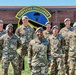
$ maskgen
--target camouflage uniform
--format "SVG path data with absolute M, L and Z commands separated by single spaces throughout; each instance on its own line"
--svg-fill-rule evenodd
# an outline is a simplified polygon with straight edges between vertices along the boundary
M 48 41 L 44 38 L 43 38 L 40 40 L 39 41 L 36 37 L 33 41 L 32 39 L 31 41 L 28 48 L 28 63 L 31 64 L 32 68 L 31 71 L 32 69 L 32 75 L 47 75 L 48 67 L 48 62 L 51 63 L 48 61 L 52 61 L 50 59 L 49 44 Z
M 64 48 L 65 60 L 65 70 L 68 74 L 68 62 L 67 64 L 68 58 L 68 51 L 69 49 L 68 44 L 69 40 L 68 42 L 68 37 L 67 36 L 69 31 L 73 31 L 74 30 L 73 27 L 68 28 L 68 29 L 65 27 L 61 29 L 59 33 L 64 37 L 66 44 L 66 46 Z
M 48 38 L 52 33 L 51 29 L 49 33 L 47 30 L 45 30 L 43 31 L 43 35 L 47 40 Z
M 69 32 L 69 55 L 68 53 L 69 57 L 68 59 L 69 65 L 69 75 L 75 75 L 75 71 L 76 61 L 76 34 L 73 30 L 73 32 Z
M 25 60 L 22 60 L 21 59 L 21 58 L 24 59 L 25 55 L 27 54 L 27 50 L 30 40 L 32 40 L 34 36 L 34 29 L 29 26 L 26 26 L 26 27 L 22 25 L 21 26 L 17 28 L 16 33 L 16 34 L 20 39 L 22 43 L 21 51 L 20 56 L 21 54 L 20 60 L 21 60 L 20 62 L 22 62 L 19 64 L 21 65 L 20 67 L 22 70 L 23 65 L 22 67 L 23 62 L 22 61 L 23 61 Z
M 6 33 L 7 32 L 3 29 L 0 33 L 0 37 Z M 2 49 L 3 49 L 1 45 L 0 48 L 0 60 L 2 56 Z M 1 41 L 0 44 L 2 43 Z
M 60 34 L 59 34 L 55 37 L 54 35 L 53 37 L 53 33 L 49 38 L 50 46 L 50 48 L 52 59 L 50 68 L 51 66 L 50 70 L 51 68 L 51 70 L 50 74 L 51 73 L 50 75 L 59 75 L 57 74 L 61 75 L 65 75 L 64 72 L 64 65 L 63 67 L 64 63 L 63 55 L 64 57 L 63 52 L 63 48 L 65 44 L 64 40 Z
M 3 29 L 0 33 L 0 37 L 7 32 L 6 31 L 6 30 Z
M 10 62 L 11 62 L 14 69 L 14 75 L 21 75 L 20 72 L 19 67 L 19 63 L 18 59 L 19 61 L 19 56 L 17 52 L 16 51 L 17 48 L 20 43 L 20 41 L 17 36 L 13 34 L 10 36 L 9 37 L 7 33 L 5 34 L 4 35 L 0 37 L 0 42 L 1 40 L 3 44 L 2 57 L 2 65 L 3 71 L 3 75 L 8 75 L 8 69 Z

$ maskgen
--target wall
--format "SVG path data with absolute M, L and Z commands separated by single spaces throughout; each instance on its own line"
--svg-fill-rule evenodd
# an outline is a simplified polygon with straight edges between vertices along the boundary
M 47 10 L 52 14 L 52 18 L 51 16 L 50 20 L 54 26 L 56 23 L 60 28 L 60 23 L 63 23 L 65 18 L 68 18 L 66 17 L 70 18 L 72 23 L 74 23 L 76 20 L 76 10 Z M 18 23 L 18 19 L 15 17 L 19 10 L 0 10 L 0 20 L 1 18 L 4 22 L 4 24 L 12 23 L 13 24 L 17 24 Z

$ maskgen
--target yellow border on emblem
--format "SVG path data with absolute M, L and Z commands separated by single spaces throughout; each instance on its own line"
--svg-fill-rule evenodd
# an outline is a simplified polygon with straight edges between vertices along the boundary
M 49 18 L 52 16 L 46 9 L 39 6 L 27 6 L 29 7 L 25 7 L 18 12 L 15 17 L 19 19 L 18 24 L 19 27 L 21 25 L 19 23 L 23 15 L 29 13 L 27 12 L 32 12 L 33 11 L 38 12 L 44 15 L 48 21 L 48 17 Z M 46 27 L 44 25 L 32 20 L 32 21 L 37 23 L 40 24 L 40 25 Z M 35 28 L 36 28 L 36 27 L 29 23 L 29 24 Z

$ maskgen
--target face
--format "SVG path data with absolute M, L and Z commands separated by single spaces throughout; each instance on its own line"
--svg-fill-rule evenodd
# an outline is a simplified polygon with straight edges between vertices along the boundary
M 0 30 L 4 29 L 3 28 L 3 24 L 0 24 Z
M 28 24 L 28 19 L 26 19 L 22 20 L 22 21 L 24 25 L 27 24 Z
M 38 30 L 36 33 L 36 34 L 38 38 L 42 38 L 43 34 L 43 31 L 42 30 Z
M 65 23 L 66 27 L 70 27 L 71 22 L 70 21 L 66 21 Z
M 13 28 L 11 27 L 8 28 L 8 33 L 12 33 L 13 32 Z
M 76 30 L 76 25 L 74 28 L 75 32 Z
M 49 32 L 51 28 L 51 26 L 52 25 L 48 24 L 47 23 L 46 28 Z
M 53 34 L 58 34 L 58 31 L 60 31 L 56 28 L 53 29 Z

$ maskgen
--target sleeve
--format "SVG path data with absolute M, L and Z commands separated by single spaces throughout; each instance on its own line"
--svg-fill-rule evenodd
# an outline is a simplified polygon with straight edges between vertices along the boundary
M 0 41 L 2 41 L 3 43 L 4 35 L 0 37 Z
M 43 35 L 45 38 L 45 31 L 43 31 Z
M 62 34 L 62 28 L 59 32 L 59 34 Z
M 20 28 L 18 27 L 15 32 L 15 34 L 18 38 L 20 34 L 19 33 Z
M 17 47 L 18 49 L 21 45 L 21 41 L 20 38 L 17 37 Z
M 28 50 L 28 62 L 30 65 L 32 58 L 32 45 L 30 41 L 29 46 L 27 50 Z
M 65 52 L 65 50 L 66 42 L 64 38 L 62 38 L 61 41 L 62 53 L 63 55 Z
M 73 33 L 70 33 L 68 36 L 68 42 L 69 40 L 68 44 L 69 50 L 73 51 L 71 50 L 75 51 L 73 50 L 75 45 L 74 41 L 76 41 L 72 39 L 73 37 Z
M 70 33 L 68 31 L 67 36 L 65 40 L 65 50 L 67 51 L 69 49 L 69 45 Z
M 3 41 L 4 43 L 3 37 L 2 35 L 0 38 L 0 47 L 2 50 Z
M 51 46 L 49 42 L 47 50 L 47 55 L 48 63 L 51 63 L 51 47 L 49 46 Z
M 34 28 L 32 34 L 32 39 L 36 38 L 36 34 Z

